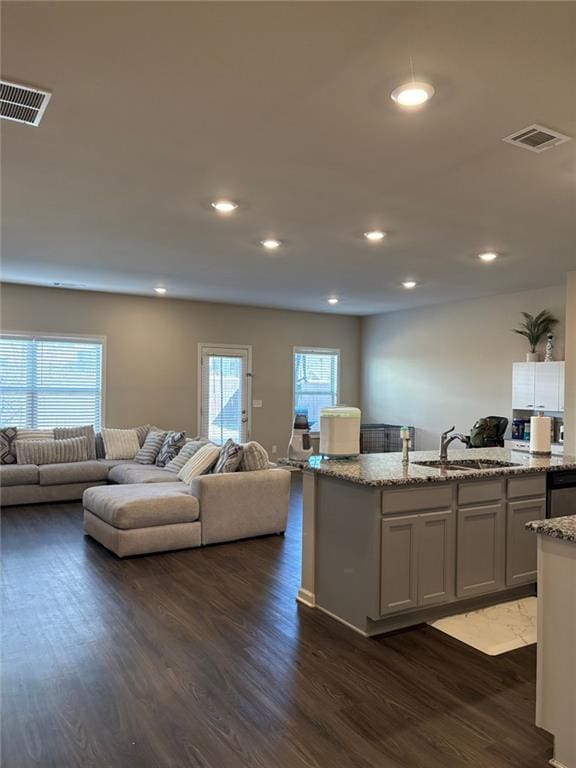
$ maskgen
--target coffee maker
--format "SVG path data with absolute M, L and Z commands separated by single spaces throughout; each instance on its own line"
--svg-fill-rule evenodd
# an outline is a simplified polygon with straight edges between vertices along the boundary
M 293 425 L 292 433 L 288 449 L 288 459 L 292 461 L 301 462 L 306 462 L 313 452 L 310 436 L 310 428 L 307 414 L 303 413 L 296 413 Z

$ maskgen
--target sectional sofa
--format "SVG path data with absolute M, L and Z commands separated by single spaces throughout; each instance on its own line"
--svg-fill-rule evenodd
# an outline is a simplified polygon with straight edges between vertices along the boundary
M 206 545 L 250 537 L 285 532 L 290 491 L 290 472 L 275 467 L 253 471 L 200 475 L 189 485 L 179 480 L 175 473 L 160 467 L 137 464 L 133 461 L 96 459 L 82 462 L 36 465 L 13 464 L 0 466 L 0 499 L 3 506 L 78 500 L 83 499 L 85 532 L 120 557 Z

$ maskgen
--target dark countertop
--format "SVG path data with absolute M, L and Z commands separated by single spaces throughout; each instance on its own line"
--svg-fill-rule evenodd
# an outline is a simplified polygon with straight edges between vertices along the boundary
M 525 527 L 539 534 L 576 543 L 576 514 L 567 516 L 534 521 L 527 523 Z
M 438 459 L 438 451 L 419 451 L 410 453 L 410 464 L 406 467 L 402 466 L 402 453 L 363 454 L 352 460 L 332 460 L 317 456 L 311 457 L 304 471 L 337 478 L 358 484 L 377 487 L 386 486 L 398 486 L 459 480 L 488 478 L 498 476 L 511 476 L 536 473 L 543 473 L 565 469 L 576 469 L 576 456 L 567 456 L 535 457 L 525 453 L 504 448 L 486 448 L 480 449 L 448 450 L 449 461 L 469 459 L 497 460 L 514 463 L 519 466 L 486 469 L 450 470 L 443 468 L 426 467 L 415 465 L 414 461 Z

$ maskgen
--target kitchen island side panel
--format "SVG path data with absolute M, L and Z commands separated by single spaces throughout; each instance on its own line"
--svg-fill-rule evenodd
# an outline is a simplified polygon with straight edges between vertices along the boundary
M 327 477 L 318 477 L 316 505 L 316 602 L 318 606 L 364 632 L 366 628 L 367 616 L 379 614 L 380 527 L 381 492 L 377 489 Z

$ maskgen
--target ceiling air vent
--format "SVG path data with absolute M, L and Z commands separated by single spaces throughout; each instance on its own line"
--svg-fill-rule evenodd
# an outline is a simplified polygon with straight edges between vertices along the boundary
M 533 152 L 539 153 L 570 140 L 570 137 L 553 130 L 537 124 L 533 124 L 502 139 L 505 142 L 515 145 Z
M 31 87 L 0 80 L 0 118 L 6 119 L 30 125 L 38 126 L 41 120 L 47 105 L 51 97 L 51 93 Z

